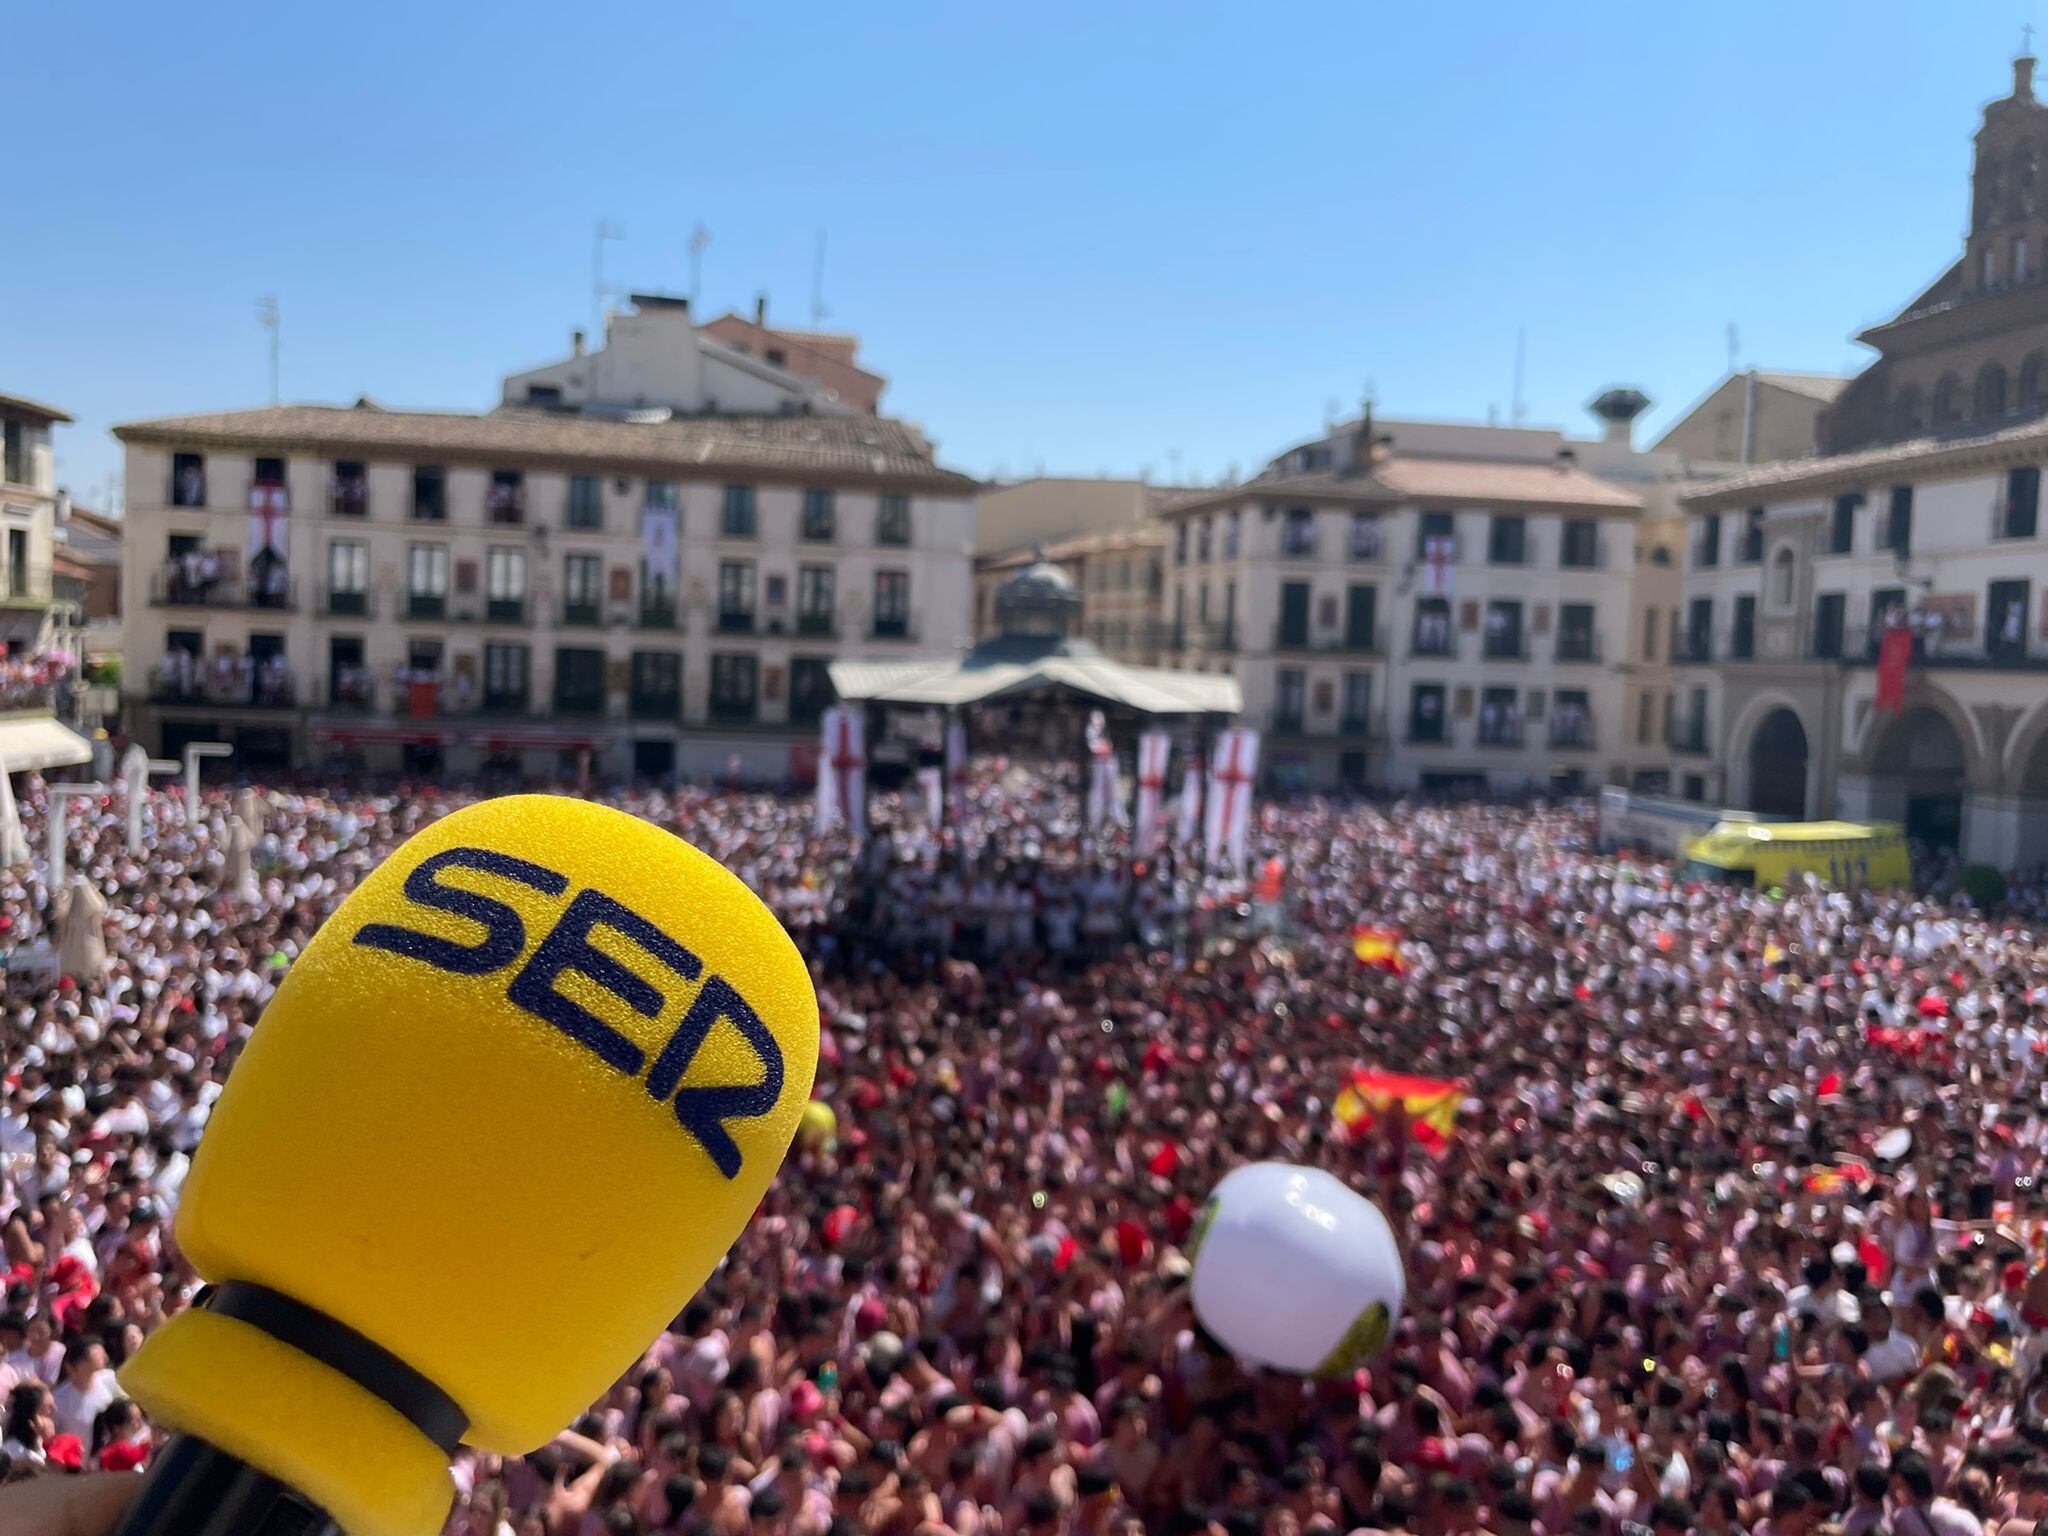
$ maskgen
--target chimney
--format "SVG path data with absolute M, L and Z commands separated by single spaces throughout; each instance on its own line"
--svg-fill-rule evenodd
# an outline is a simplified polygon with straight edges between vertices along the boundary
M 1372 438 L 1369 453 L 1370 461 L 1375 464 L 1383 463 L 1393 456 L 1395 438 L 1392 434 L 1380 434 Z
M 764 292 L 757 295 L 755 315 L 755 324 L 759 327 L 766 329 L 767 298 Z
M 584 357 L 586 348 L 586 332 L 581 328 L 577 328 L 572 331 L 572 356 L 578 358 Z
M 2033 74 L 2037 60 L 2030 54 L 2023 54 L 2014 60 L 2014 88 L 2013 95 L 2015 99 L 2031 101 L 2033 97 Z
M 1576 450 L 1569 446 L 1562 446 L 1557 451 L 1555 459 L 1555 467 L 1561 473 L 1575 469 L 1577 464 Z

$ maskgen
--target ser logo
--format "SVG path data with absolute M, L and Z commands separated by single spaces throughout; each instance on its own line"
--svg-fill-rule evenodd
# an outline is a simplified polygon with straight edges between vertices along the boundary
M 753 1009 L 723 976 L 705 974 L 702 961 L 643 917 L 596 888 L 580 889 L 506 988 L 507 1001 L 558 1029 L 622 1073 L 637 1078 L 646 1069 L 645 1089 L 655 1102 L 670 1102 L 679 1124 L 694 1137 L 729 1181 L 737 1176 L 743 1159 L 726 1126 L 732 1121 L 763 1116 L 778 1102 L 784 1082 L 784 1062 L 777 1041 Z M 439 874 L 448 868 L 473 870 L 555 897 L 568 890 L 566 876 L 524 859 L 479 848 L 453 848 L 427 858 L 407 876 L 402 890 L 414 904 L 469 920 L 485 930 L 481 941 L 467 945 L 391 923 L 369 922 L 354 935 L 353 943 L 401 955 L 456 975 L 482 977 L 503 970 L 517 960 L 526 945 L 526 924 L 512 907 L 478 892 L 440 883 Z M 647 1019 L 658 1018 L 668 1000 L 662 991 L 589 941 L 599 927 L 621 935 L 683 980 L 703 983 L 651 1067 L 642 1048 L 555 987 L 565 971 L 584 976 Z M 711 1030 L 722 1018 L 748 1042 L 764 1068 L 761 1082 L 744 1085 L 680 1086 Z

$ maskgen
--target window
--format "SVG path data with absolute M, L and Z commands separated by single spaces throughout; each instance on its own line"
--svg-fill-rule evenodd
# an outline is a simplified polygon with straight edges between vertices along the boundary
M 1286 510 L 1281 533 L 1281 556 L 1288 558 L 1314 558 L 1316 546 L 1313 509 L 1306 507 L 1293 507 Z
M 1233 560 L 1239 557 L 1241 549 L 1242 527 L 1242 513 L 1233 509 L 1225 516 L 1223 539 L 1223 557 L 1228 560 Z
M 729 485 L 724 488 L 721 529 L 723 537 L 750 539 L 756 537 L 756 506 L 755 487 L 748 485 Z
M 801 521 L 801 536 L 805 541 L 830 542 L 836 537 L 836 511 L 834 493 L 828 489 L 809 489 L 804 492 Z
M 1345 672 L 1343 680 L 1342 713 L 1340 727 L 1345 733 L 1359 733 L 1370 729 L 1372 698 L 1372 676 L 1370 672 L 1353 670 Z
M 283 487 L 287 484 L 286 461 L 278 457 L 258 457 L 253 462 L 252 483 L 260 487 Z
M 1189 540 L 1189 525 L 1185 520 L 1176 525 L 1175 550 L 1175 564 L 1182 566 L 1187 564 Z
M 1376 561 L 1380 559 L 1382 547 L 1380 519 L 1378 513 L 1354 511 L 1350 520 L 1349 552 L 1352 559 L 1359 561 Z
M 681 701 L 681 657 L 675 653 L 662 651 L 634 651 L 631 662 L 629 708 L 634 717 L 645 719 L 673 719 L 679 714 Z
M 2007 538 L 2030 538 L 2037 535 L 2040 471 L 2036 466 L 2023 466 L 2009 470 L 2005 500 L 1996 536 Z
M 1213 552 L 1213 518 L 1204 517 L 1197 527 L 1197 563 L 1206 563 L 1211 560 Z
M 1516 747 L 1522 743 L 1522 719 L 1519 691 L 1512 687 L 1487 687 L 1482 691 L 1478 728 L 1478 741 L 1481 746 Z
M 1455 563 L 1456 557 L 1453 514 L 1442 512 L 1424 512 L 1419 519 L 1416 556 L 1421 561 L 1447 564 Z
M 1521 659 L 1525 654 L 1523 638 L 1523 606 L 1520 601 L 1495 599 L 1487 603 L 1483 636 L 1483 654 L 1490 659 Z
M 1588 748 L 1594 745 L 1593 721 L 1590 709 L 1589 696 L 1585 690 L 1561 689 L 1555 693 L 1550 712 L 1550 740 L 1553 747 Z
M 1863 493 L 1852 492 L 1839 495 L 1834 499 L 1827 550 L 1831 554 L 1847 554 L 1853 551 L 1856 516 L 1865 499 Z
M 1997 263 L 1995 250 L 1987 246 L 1982 252 L 1981 269 L 1982 286 L 1988 288 L 1996 285 Z
M 1221 643 L 1226 647 L 1235 646 L 1235 628 L 1237 583 L 1234 578 L 1225 583 L 1224 592 L 1224 605 Z
M 1982 366 L 1977 376 L 1974 393 L 1974 416 L 1981 421 L 1997 420 L 2005 414 L 2007 402 L 2007 376 L 2003 367 L 1994 361 Z
M 601 558 L 593 553 L 571 553 L 564 556 L 563 605 L 563 624 L 598 624 L 601 620 L 602 584 Z
M 522 549 L 497 547 L 486 552 L 485 591 L 488 619 L 494 622 L 523 622 L 526 587 L 526 555 Z
M 1455 652 L 1449 599 L 1427 597 L 1416 600 L 1412 651 L 1419 656 L 1449 656 Z
M 1895 439 L 1906 439 L 1922 431 L 1925 425 L 1923 398 L 1918 386 L 1908 385 L 1901 389 L 1893 404 L 1891 436 Z
M 1347 587 L 1345 613 L 1345 643 L 1347 648 L 1355 651 L 1370 652 L 1376 649 L 1376 610 L 1377 590 L 1375 586 L 1354 584 Z
M 1987 587 L 1986 618 L 1986 652 L 1993 660 L 2014 661 L 2025 658 L 2030 585 L 2024 578 L 1991 581 Z
M 1518 515 L 1494 515 L 1490 521 L 1488 543 L 1488 559 L 1490 564 L 1505 565 L 1520 565 L 1526 562 L 1526 519 Z
M 526 644 L 493 642 L 484 646 L 484 708 L 498 710 L 524 710 L 527 704 L 529 684 L 529 653 Z
M 1693 598 L 1688 605 L 1684 660 L 1703 662 L 1711 659 L 1711 637 L 1713 617 L 1713 603 L 1710 597 Z
M 1308 582 L 1290 581 L 1282 583 L 1280 594 L 1280 612 L 1276 644 L 1283 648 L 1306 648 L 1309 638 L 1310 586 Z
M 9 418 L 0 423 L 0 479 L 12 484 L 28 485 L 30 472 L 26 462 L 25 439 L 22 421 L 14 418 Z M 176 478 L 173 474 L 173 505 L 183 505 L 176 500 Z M 177 458 L 190 457 L 178 454 Z
M 358 616 L 366 614 L 368 607 L 369 553 L 367 544 L 354 540 L 334 540 L 328 546 L 328 612 L 333 615 Z
M 1936 383 L 1932 399 L 1933 425 L 1937 428 L 1954 425 L 1962 419 L 1962 387 L 1960 379 L 1953 373 L 1942 375 Z
M 1585 569 L 1598 568 L 1600 557 L 1597 521 L 1590 519 L 1572 519 L 1564 522 L 1562 529 L 1560 563 L 1564 568 Z
M 835 589 L 835 571 L 830 566 L 804 566 L 799 569 L 797 587 L 797 633 L 808 635 L 831 635 L 834 628 Z
M 362 709 L 373 705 L 372 677 L 364 665 L 364 645 L 360 636 L 336 636 L 329 637 L 328 700 L 330 706 L 343 709 Z
M 524 495 L 523 476 L 519 471 L 499 470 L 493 471 L 486 498 L 487 522 L 501 526 L 516 526 L 524 523 Z
M 911 521 L 909 498 L 902 495 L 882 495 L 878 502 L 875 541 L 878 545 L 905 546 L 911 544 Z
M 1756 507 L 1746 511 L 1739 554 L 1739 560 L 1743 563 L 1753 564 L 1760 563 L 1763 557 L 1763 528 L 1764 508 Z
M 1636 732 L 1637 744 L 1649 744 L 1652 739 L 1654 708 L 1654 697 L 1651 691 L 1645 689 L 1638 697 L 1638 706 Z
M 1415 684 L 1411 691 L 1409 739 L 1415 742 L 1442 742 L 1446 737 L 1445 700 L 1445 687 L 1441 684 Z
M 789 687 L 789 717 L 793 722 L 814 723 L 820 718 L 833 697 L 828 671 L 829 662 L 820 658 L 799 657 L 791 660 Z
M 1276 700 L 1274 708 L 1274 730 L 1282 734 L 1300 734 L 1303 729 L 1306 683 L 1305 673 L 1300 668 L 1281 668 L 1276 671 Z
M 1729 655 L 1732 660 L 1748 660 L 1754 657 L 1756 598 L 1751 594 L 1740 594 L 1735 599 L 1733 626 L 1730 638 Z
M 1721 516 L 1717 513 L 1703 515 L 1696 563 L 1701 567 L 1709 568 L 1718 566 L 1720 560 L 1721 532 Z
M 1654 662 L 1656 658 L 1659 628 L 1659 610 L 1654 606 L 1644 609 L 1642 648 L 1643 659 L 1647 662 Z
M 2024 237 L 2016 238 L 2013 245 L 2012 267 L 2013 282 L 2017 284 L 2026 282 L 2030 276 L 2028 243 Z
M 174 453 L 170 501 L 173 507 L 197 508 L 206 506 L 206 487 L 205 464 L 203 456 L 195 453 Z M 21 457 L 17 423 L 10 423 L 17 433 L 13 450 L 9 454 L 9 462 L 19 468 Z M 25 476 L 25 470 L 8 473 L 8 480 L 21 484 Z
M 1816 596 L 1813 647 L 1815 660 L 1838 660 L 1843 655 L 1843 635 L 1846 601 L 1845 595 L 1840 593 L 1823 593 Z
M 723 561 L 719 569 L 719 605 L 718 628 L 725 632 L 751 632 L 754 627 L 756 600 L 756 570 L 752 561 Z
M 1885 540 L 1886 547 L 1900 560 L 1911 555 L 1912 541 L 1913 485 L 1894 485 L 1890 491 Z
M 1133 569 L 1131 560 L 1126 557 L 1121 560 L 1119 567 L 1118 584 L 1119 590 L 1127 592 L 1131 590 Z
M 600 715 L 604 713 L 604 688 L 605 665 L 604 652 L 593 647 L 564 645 L 555 647 L 555 710 L 563 715 Z
M 28 591 L 28 531 L 23 528 L 8 528 L 7 533 L 7 592 L 11 597 L 25 597 Z
M 909 572 L 897 570 L 881 570 L 874 574 L 873 632 L 876 637 L 905 638 L 909 633 Z
M 749 655 L 716 652 L 712 657 L 710 711 L 714 718 L 729 721 L 754 720 L 758 707 L 758 670 L 756 657 Z
M 2038 414 L 2048 402 L 2048 355 L 2036 351 L 2029 354 L 2022 363 L 2019 375 L 2017 395 L 2020 409 L 2030 414 Z
M 416 619 L 439 619 L 445 617 L 448 586 L 448 551 L 446 546 L 414 544 L 408 552 L 408 617 Z
M 1596 610 L 1593 604 L 1567 603 L 1559 606 L 1559 624 L 1556 651 L 1559 662 L 1590 662 L 1598 660 Z
M 446 517 L 446 484 L 445 471 L 437 466 L 416 466 L 413 473 L 412 515 L 415 520 L 428 521 L 444 521 Z
M 337 461 L 333 467 L 331 490 L 331 511 L 336 517 L 364 517 L 367 512 L 367 487 L 366 466 L 360 461 Z
M 577 475 L 570 478 L 568 488 L 568 499 L 565 514 L 565 526 L 571 529 L 595 530 L 603 527 L 601 480 L 598 476 Z

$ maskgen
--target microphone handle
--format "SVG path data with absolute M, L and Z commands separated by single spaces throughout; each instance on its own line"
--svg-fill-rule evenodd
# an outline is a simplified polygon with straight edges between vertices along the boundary
M 168 1443 L 145 1474 L 141 1490 L 113 1536 L 341 1536 L 340 1527 L 329 1513 L 284 1483 L 198 1437 L 179 1434 Z

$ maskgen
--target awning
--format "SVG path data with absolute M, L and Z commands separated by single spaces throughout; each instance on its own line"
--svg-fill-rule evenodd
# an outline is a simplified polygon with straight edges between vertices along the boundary
M 28 646 L 33 644 L 40 635 L 48 616 L 48 610 L 43 608 L 22 608 L 0 607 L 0 643 L 12 646 Z
M 83 765 L 92 762 L 92 750 L 88 741 L 50 716 L 0 717 L 0 770 L 16 772 Z
M 1100 656 L 1058 655 L 1026 662 L 980 661 L 884 662 L 834 661 L 827 670 L 840 699 L 932 707 L 955 707 L 997 700 L 1008 695 L 1052 686 L 1150 715 L 1236 715 L 1242 709 L 1242 697 L 1235 677 L 1125 665 Z

